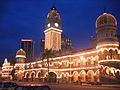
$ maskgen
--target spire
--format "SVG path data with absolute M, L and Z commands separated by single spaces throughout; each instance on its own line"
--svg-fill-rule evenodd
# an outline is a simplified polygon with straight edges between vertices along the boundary
M 8 63 L 7 57 L 6 59 L 5 57 L 4 63 Z
M 105 13 L 102 14 L 106 14 L 106 9 L 105 7 L 103 12 Z
M 53 5 L 51 9 L 52 10 L 56 10 L 56 7 Z
M 3 64 L 3 68 L 5 66 L 10 66 L 10 61 L 9 63 L 6 57 Z

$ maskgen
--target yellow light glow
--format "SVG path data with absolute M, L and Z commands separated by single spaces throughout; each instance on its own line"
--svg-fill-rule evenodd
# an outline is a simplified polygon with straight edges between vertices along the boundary
M 16 55 L 16 58 L 26 58 L 26 56 L 20 55 Z
M 113 61 L 116 62 L 120 62 L 120 60 L 102 60 L 97 62 L 100 62 L 98 63 L 105 62 L 109 62 Z
M 51 29 L 59 32 L 62 32 L 62 30 L 56 28 L 50 27 L 50 28 L 45 30 L 44 32 L 47 32 L 51 30 Z
M 119 44 L 103 44 L 101 45 L 97 45 L 96 49 L 101 48 L 99 47 L 110 46 L 117 46 L 118 48 Z

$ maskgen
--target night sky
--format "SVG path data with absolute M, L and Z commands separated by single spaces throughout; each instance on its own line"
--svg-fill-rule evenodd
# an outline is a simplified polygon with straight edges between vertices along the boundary
M 115 16 L 118 22 L 118 26 L 120 29 L 120 0 L 0 0 L 0 61 L 4 60 L 5 57 L 15 56 L 16 52 L 20 47 L 20 39 L 25 38 L 30 38 L 34 40 L 35 42 L 35 56 L 39 57 L 40 47 L 40 39 L 44 37 L 44 33 L 43 32 L 45 29 L 45 20 L 47 16 L 47 15 L 51 10 L 50 8 L 54 5 L 56 6 L 57 10 L 61 17 L 62 21 L 62 28 L 63 32 L 66 36 L 72 40 L 73 46 L 76 50 L 81 49 L 89 48 L 90 46 L 89 38 L 96 35 L 95 24 L 96 20 L 99 15 L 103 14 L 104 8 L 106 8 L 106 12 L 111 14 Z

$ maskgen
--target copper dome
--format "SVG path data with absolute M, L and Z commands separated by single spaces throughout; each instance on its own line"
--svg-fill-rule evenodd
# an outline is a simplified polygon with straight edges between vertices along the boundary
M 55 19 L 60 19 L 60 16 L 58 12 L 57 14 L 56 8 L 51 8 L 51 10 L 48 14 L 47 18 L 53 19 L 57 18 Z
M 105 25 L 117 25 L 117 22 L 114 16 L 110 14 L 104 13 L 98 17 L 96 21 L 96 27 L 102 26 Z
M 21 49 L 17 51 L 16 55 L 19 55 L 26 56 L 26 54 L 24 50 L 22 49 Z

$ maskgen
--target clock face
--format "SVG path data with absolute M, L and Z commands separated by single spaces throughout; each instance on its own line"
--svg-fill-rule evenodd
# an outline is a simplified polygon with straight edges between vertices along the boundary
M 48 22 L 47 27 L 50 27 L 50 23 L 49 24 Z
M 59 26 L 58 23 L 53 24 L 56 26 L 54 27 L 58 27 Z

